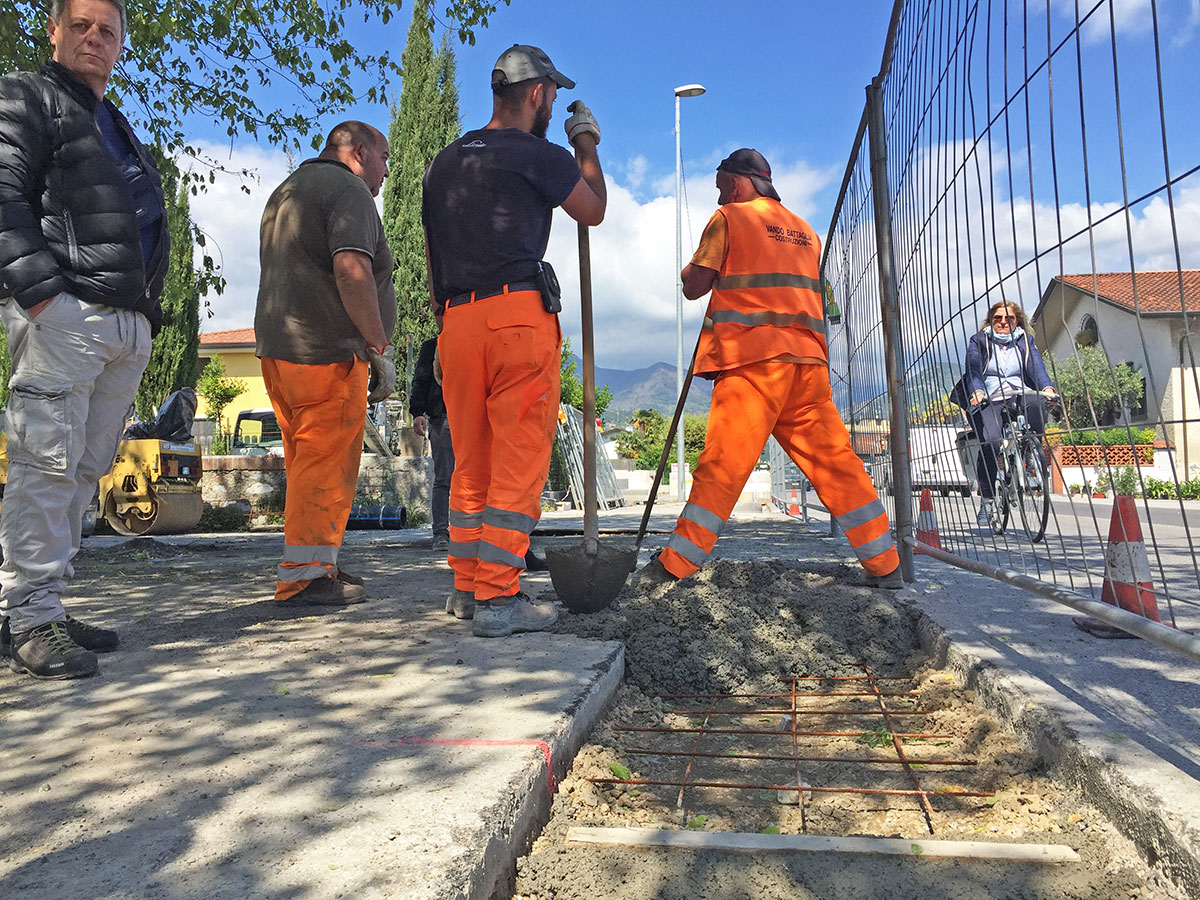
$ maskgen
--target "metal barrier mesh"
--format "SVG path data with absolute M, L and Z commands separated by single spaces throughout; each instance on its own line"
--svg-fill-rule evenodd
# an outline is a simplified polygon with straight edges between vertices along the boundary
M 1107 568 L 1131 573 L 1140 612 L 1186 628 L 1200 625 L 1200 568 L 1194 548 L 1200 525 L 1200 345 L 1200 152 L 1193 132 L 1194 40 L 1180 38 L 1188 11 L 1150 1 L 1137 17 L 1110 0 L 1071 2 L 898 2 L 876 90 L 853 146 L 825 249 L 822 273 L 841 316 L 828 322 L 831 382 L 854 443 L 896 521 L 893 497 L 912 493 L 915 520 L 926 488 L 924 525 L 935 521 L 941 547 L 957 557 L 1015 571 L 1088 596 L 1100 596 Z M 980 446 L 969 416 L 949 398 L 964 369 L 968 341 L 999 302 L 1020 307 L 1062 402 L 1039 441 L 1047 468 L 1045 537 L 1035 540 L 1017 502 L 1003 531 L 978 521 L 977 463 Z M 893 472 L 888 373 L 898 373 L 907 394 L 908 472 Z M 899 315 L 900 349 L 892 360 L 885 351 L 880 264 L 890 264 Z M 879 259 L 875 228 L 877 191 L 886 196 L 892 259 Z M 887 159 L 873 173 L 868 140 L 873 111 L 881 126 Z M 1022 490 L 1036 520 L 1037 491 Z M 1144 537 L 1144 563 L 1135 538 L 1139 525 Z

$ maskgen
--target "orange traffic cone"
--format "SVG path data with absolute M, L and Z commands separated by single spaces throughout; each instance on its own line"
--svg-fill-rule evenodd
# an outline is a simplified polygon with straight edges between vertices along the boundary
M 790 491 L 790 499 L 786 510 L 789 515 L 800 515 L 801 513 L 798 496 L 798 491 L 794 489 Z
M 1101 598 L 1104 602 L 1117 606 L 1127 611 L 1162 623 L 1154 594 L 1149 561 L 1133 496 L 1119 495 L 1115 498 L 1106 553 L 1106 566 Z
M 916 526 L 916 539 L 920 542 L 936 549 L 942 549 L 940 541 L 936 516 L 933 506 L 932 493 L 927 487 L 920 493 L 919 513 Z M 920 553 L 920 549 L 913 551 Z

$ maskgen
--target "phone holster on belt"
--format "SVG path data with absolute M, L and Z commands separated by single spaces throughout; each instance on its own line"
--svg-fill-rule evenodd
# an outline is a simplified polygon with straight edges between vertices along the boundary
M 548 313 L 557 313 L 561 311 L 561 287 L 552 266 L 548 262 L 539 261 L 536 279 L 544 308 Z

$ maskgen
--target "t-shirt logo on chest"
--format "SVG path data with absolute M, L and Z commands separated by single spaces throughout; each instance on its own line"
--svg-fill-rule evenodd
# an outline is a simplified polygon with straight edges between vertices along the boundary
M 468 143 L 462 145 L 463 149 L 476 148 L 482 148 L 488 146 L 483 140 L 476 139 Z

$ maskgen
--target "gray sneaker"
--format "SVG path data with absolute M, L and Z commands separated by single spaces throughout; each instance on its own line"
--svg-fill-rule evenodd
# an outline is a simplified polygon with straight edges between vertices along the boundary
M 498 598 L 486 603 L 478 604 L 473 623 L 473 635 L 481 637 L 501 637 L 520 632 L 540 631 L 558 621 L 558 610 L 551 603 L 533 603 L 525 593 L 519 593 L 509 598 Z
M 981 527 L 988 527 L 992 508 L 993 500 L 989 499 L 982 499 L 980 507 L 977 516 L 977 524 Z
M 445 611 L 456 618 L 463 620 L 469 620 L 473 618 L 477 607 L 473 592 L 456 589 L 446 598 Z

